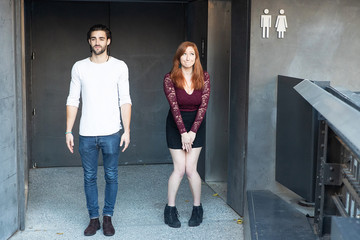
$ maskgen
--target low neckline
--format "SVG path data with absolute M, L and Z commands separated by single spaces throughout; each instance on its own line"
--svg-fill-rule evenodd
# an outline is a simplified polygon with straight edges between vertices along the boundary
M 189 93 L 184 89 L 182 90 L 184 90 L 186 94 L 190 96 L 194 93 L 195 89 L 193 89 L 191 93 Z

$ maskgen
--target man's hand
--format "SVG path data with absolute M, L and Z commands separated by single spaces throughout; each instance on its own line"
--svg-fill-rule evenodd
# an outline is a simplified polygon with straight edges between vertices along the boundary
M 66 106 L 66 129 L 65 133 L 66 137 L 66 144 L 70 152 L 73 153 L 74 141 L 72 130 L 76 117 L 78 109 L 77 107 L 71 106 Z
M 121 106 L 121 116 L 123 124 L 124 130 L 124 132 L 121 137 L 120 148 L 125 143 L 124 147 L 122 151 L 123 152 L 128 148 L 130 141 L 130 130 L 131 112 L 131 104 L 127 103 L 122 105 Z
M 66 133 L 66 144 L 70 152 L 73 153 L 74 141 L 74 139 L 72 133 L 68 133 L 67 135 Z
M 130 133 L 128 132 L 124 132 L 121 137 L 120 146 L 120 147 L 124 146 L 122 145 L 125 144 L 123 149 L 122 152 L 123 152 L 128 148 L 130 141 Z

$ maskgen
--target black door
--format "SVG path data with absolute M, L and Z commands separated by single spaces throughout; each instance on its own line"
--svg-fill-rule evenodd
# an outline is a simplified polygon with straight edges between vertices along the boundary
M 74 130 L 76 154 L 70 154 L 66 147 L 64 133 L 66 121 L 65 106 L 69 88 L 71 67 L 77 61 L 90 56 L 89 48 L 86 39 L 86 33 L 93 24 L 102 23 L 110 26 L 113 34 L 113 39 L 111 47 L 111 55 L 126 62 L 130 72 L 130 91 L 133 103 L 131 129 L 131 145 L 125 153 L 120 155 L 120 164 L 169 163 L 171 159 L 166 145 L 165 132 L 165 120 L 168 109 L 168 104 L 163 93 L 162 86 L 163 77 L 171 68 L 173 55 L 177 47 L 185 38 L 185 6 L 180 3 L 160 3 L 82 2 L 42 1 L 34 0 L 32 5 L 31 24 L 32 68 L 32 78 L 28 93 L 31 99 L 33 112 L 30 122 L 32 131 L 31 152 L 32 165 L 40 167 L 67 166 L 81 166 L 81 161 L 77 150 L 78 144 L 78 129 L 80 109 Z

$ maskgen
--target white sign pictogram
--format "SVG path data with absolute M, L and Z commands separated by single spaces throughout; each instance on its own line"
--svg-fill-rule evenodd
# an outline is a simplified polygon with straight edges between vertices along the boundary
M 281 14 L 277 16 L 275 27 L 277 32 L 278 32 L 278 38 L 284 38 L 284 33 L 286 32 L 286 28 L 288 28 L 286 17 L 284 14 L 286 12 L 282 9 L 280 9 L 279 13 Z
M 261 20 L 262 34 L 262 38 L 269 38 L 269 30 L 271 26 L 271 15 L 266 15 L 269 14 L 269 10 L 268 9 L 264 9 L 264 11 L 265 15 L 261 15 Z

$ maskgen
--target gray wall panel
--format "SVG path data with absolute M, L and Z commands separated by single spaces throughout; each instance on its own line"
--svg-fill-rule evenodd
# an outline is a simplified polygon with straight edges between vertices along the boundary
M 15 1 L 15 12 L 14 16 L 15 22 L 14 26 L 15 32 L 15 64 L 16 102 L 16 148 L 17 176 L 18 180 L 19 218 L 19 229 L 24 231 L 25 225 L 26 200 L 28 181 L 28 166 L 27 143 L 27 129 L 26 107 L 27 107 L 26 100 L 26 78 L 25 71 L 26 73 L 25 56 L 25 25 L 24 0 Z
M 249 77 L 248 79 L 250 32 L 249 28 L 250 20 L 250 0 L 245 1 L 232 1 L 231 34 L 231 41 L 230 90 L 229 113 L 229 142 L 228 165 L 228 188 L 227 201 L 229 205 L 241 215 L 243 215 L 245 193 L 246 167 L 247 126 L 248 102 L 248 91 Z
M 0 33 L 0 40 L 2 47 L 0 58 L 0 130 L 0 161 L 1 165 L 0 178 L 0 239 L 6 239 L 12 235 L 18 228 L 18 202 L 17 179 L 16 150 L 15 146 L 16 134 L 15 99 L 15 88 L 14 45 L 14 8 L 13 1 L 0 1 Z
M 206 181 L 216 181 L 227 182 L 228 137 L 228 132 L 229 84 L 230 45 L 231 21 L 231 1 L 209 1 L 208 30 L 208 71 L 210 75 L 211 89 L 210 100 L 207 113 L 207 138 L 206 161 Z
M 0 100 L 0 112 L 2 113 L 0 116 L 0 131 L 1 135 L 0 142 L 0 147 L 5 148 L 10 148 L 10 146 L 13 151 L 13 147 L 15 144 L 15 123 L 16 125 L 15 116 L 15 108 L 14 97 L 8 97 Z M 12 81 L 8 81 L 9 84 Z
M 1 183 L 5 181 L 9 178 L 16 174 L 16 163 L 14 160 L 14 155 L 15 147 L 14 142 L 9 142 L 11 143 L 8 145 L 4 145 L 0 146 L 1 157 L 2 163 L 0 170 L 0 181 Z
M 0 192 L 2 197 L 0 199 L 0 209 L 1 213 L 0 222 L 0 239 L 6 239 L 12 235 L 18 228 L 18 209 L 17 186 L 17 176 L 15 172 L 14 174 L 6 178 L 4 181 L 0 179 Z M 14 161 L 14 158 L 11 158 L 10 161 Z

